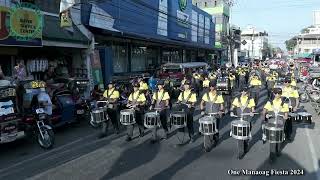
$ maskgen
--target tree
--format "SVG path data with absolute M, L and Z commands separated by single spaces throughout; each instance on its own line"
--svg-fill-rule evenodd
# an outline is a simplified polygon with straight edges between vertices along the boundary
M 297 45 L 297 41 L 296 37 L 294 37 L 290 39 L 286 41 L 285 40 L 286 48 L 288 51 L 292 51 L 295 47 Z

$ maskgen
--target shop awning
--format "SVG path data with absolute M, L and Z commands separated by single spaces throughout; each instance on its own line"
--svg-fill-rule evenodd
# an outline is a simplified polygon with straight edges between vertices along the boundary
M 310 53 L 302 53 L 294 55 L 293 59 L 301 59 L 301 58 L 305 59 L 312 58 L 312 54 Z
M 44 18 L 43 39 L 43 45 L 46 46 L 55 46 L 64 47 L 83 48 L 87 48 L 89 45 L 89 39 L 84 35 L 82 33 L 74 24 L 73 27 L 73 32 L 71 32 L 65 29 L 60 27 L 60 21 L 59 17 L 45 15 Z

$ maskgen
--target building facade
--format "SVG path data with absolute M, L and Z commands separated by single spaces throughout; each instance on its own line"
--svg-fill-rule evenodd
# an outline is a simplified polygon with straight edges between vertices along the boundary
M 94 66 L 93 71 L 98 74 L 101 69 L 102 76 L 105 82 L 139 74 L 146 72 L 155 73 L 160 67 L 160 65 L 169 62 L 181 62 L 204 61 L 210 62 L 210 55 L 215 49 L 214 45 L 215 41 L 215 24 L 211 15 L 205 12 L 193 5 L 191 0 L 150 0 L 148 1 L 117 0 L 113 1 L 99 1 L 93 4 L 84 4 L 81 6 L 82 16 L 82 23 L 94 34 L 96 54 L 95 52 L 95 60 L 101 62 L 100 66 Z
M 268 54 L 268 34 L 264 31 L 259 30 L 252 26 L 248 26 L 246 29 L 242 30 L 241 35 L 241 40 L 242 42 L 241 47 L 241 51 L 245 53 L 246 54 L 246 58 L 253 59 L 258 59 L 265 60 Z
M 294 53 L 295 55 L 304 54 L 310 54 L 315 50 L 320 48 L 320 10 L 313 12 L 313 22 L 315 23 L 297 36 L 295 38 L 297 42 L 297 44 L 295 48 L 294 49 Z

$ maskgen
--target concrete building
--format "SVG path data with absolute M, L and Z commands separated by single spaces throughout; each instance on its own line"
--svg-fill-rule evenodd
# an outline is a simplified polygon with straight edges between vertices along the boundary
M 242 40 L 241 51 L 245 53 L 246 53 L 246 58 L 255 59 L 264 59 L 267 57 L 268 51 L 268 35 L 266 32 L 266 31 L 259 30 L 252 26 L 248 26 L 246 29 L 242 30 L 241 35 L 241 42 Z
M 294 50 L 294 54 L 296 55 L 301 54 L 305 54 L 303 53 L 309 54 L 313 52 L 315 50 L 320 48 L 320 10 L 318 10 L 313 12 L 313 22 L 314 24 L 310 27 L 306 29 L 303 33 L 300 33 L 297 37 L 296 35 L 297 44 Z
M 230 24 L 229 26 L 230 12 L 230 6 L 223 0 L 193 0 L 193 4 L 201 9 L 214 16 L 215 18 L 216 25 L 215 32 L 215 47 L 221 49 L 222 53 L 221 55 L 222 57 L 220 58 L 227 58 L 228 46 L 228 40 L 229 30 Z
M 315 26 L 320 26 L 320 10 L 317 10 L 313 12 L 313 22 Z

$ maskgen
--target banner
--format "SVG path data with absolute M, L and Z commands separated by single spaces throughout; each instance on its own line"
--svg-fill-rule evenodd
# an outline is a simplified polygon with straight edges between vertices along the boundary
M 76 0 L 61 0 L 60 3 L 60 27 L 64 28 L 67 27 L 72 27 L 72 21 L 70 13 L 70 8 L 76 4 L 75 1 Z
M 35 5 L 28 3 L 20 3 L 15 7 L 11 8 L 0 6 L 0 45 L 15 46 L 42 46 L 42 40 L 43 20 L 43 16 L 41 12 Z

